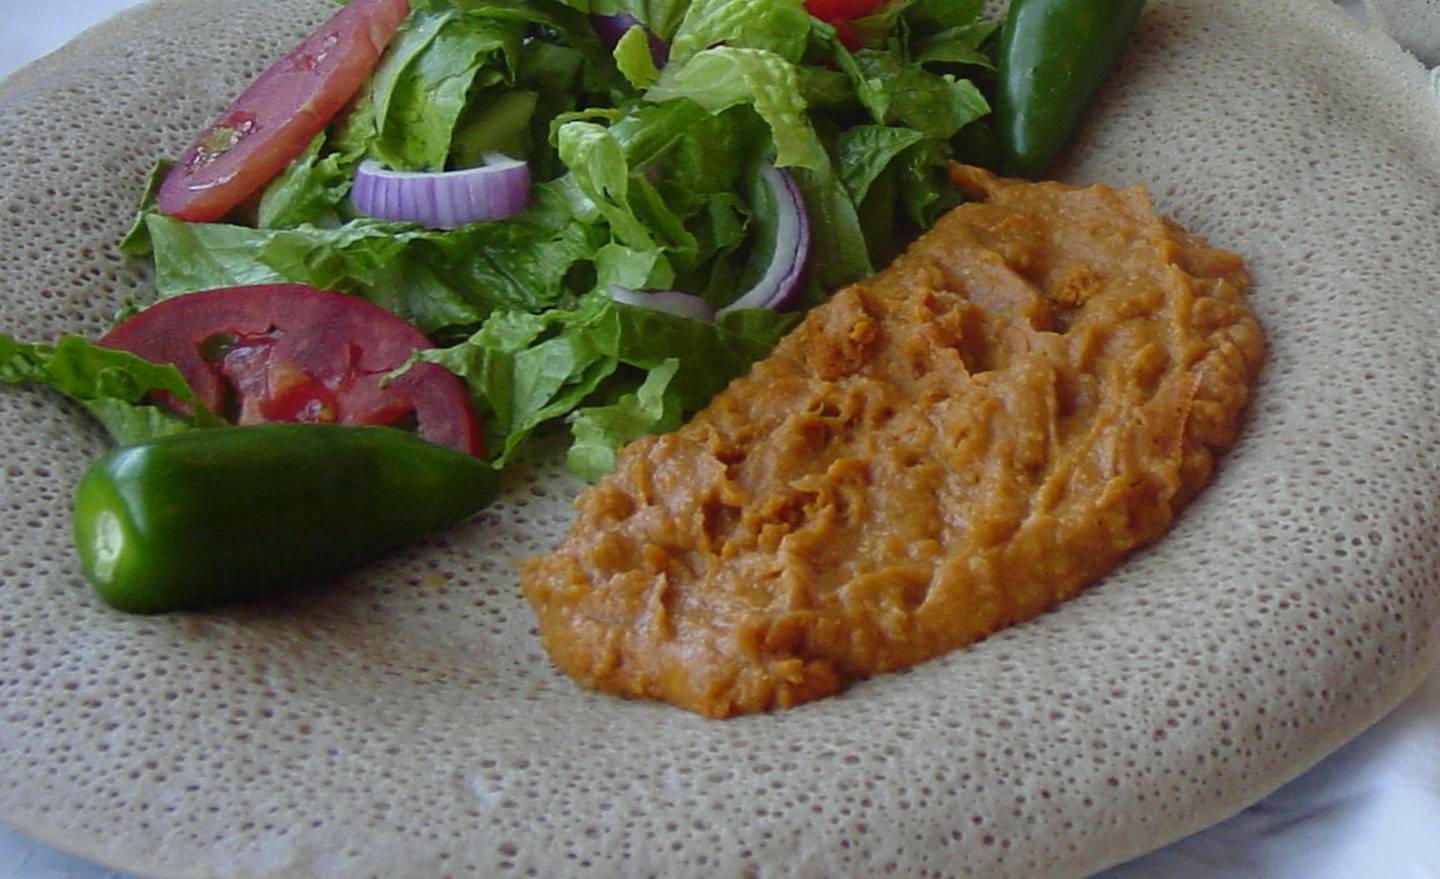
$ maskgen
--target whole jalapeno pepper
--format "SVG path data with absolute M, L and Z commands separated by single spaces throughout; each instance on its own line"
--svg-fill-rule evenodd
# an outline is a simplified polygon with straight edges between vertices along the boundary
M 1077 122 L 1128 43 L 1143 6 L 1143 0 L 1013 0 L 999 36 L 995 121 L 1003 155 L 1004 174 L 1035 179 L 1048 171 L 1069 138 Z
M 326 424 L 271 423 L 193 431 L 113 450 L 93 464 L 77 485 L 74 501 L 74 533 L 83 574 L 107 603 L 129 612 L 154 613 L 231 600 L 281 585 L 305 583 L 372 560 L 424 534 L 454 524 L 488 504 L 497 491 L 497 472 L 482 459 L 425 441 L 396 428 Z

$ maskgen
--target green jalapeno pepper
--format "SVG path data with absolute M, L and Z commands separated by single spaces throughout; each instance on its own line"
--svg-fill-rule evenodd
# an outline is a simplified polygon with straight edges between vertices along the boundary
M 1143 6 L 1143 0 L 1013 0 L 999 38 L 995 119 L 1003 156 L 1003 172 L 1009 175 L 1036 179 L 1048 171 L 1069 138 L 1083 110 L 1089 104 L 1127 44 Z
M 184 433 L 114 450 L 97 461 L 78 483 L 74 501 L 74 533 L 83 574 L 107 603 L 127 611 L 153 613 L 230 600 L 272 587 L 317 579 L 372 560 L 428 532 L 450 526 L 484 507 L 496 495 L 497 472 L 483 460 L 391 428 L 316 424 L 273 423 Z

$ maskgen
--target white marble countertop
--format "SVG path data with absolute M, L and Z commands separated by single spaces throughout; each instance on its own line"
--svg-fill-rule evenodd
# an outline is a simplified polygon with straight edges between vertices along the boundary
M 1102 879 L 1411 879 L 1440 876 L 1440 762 L 1440 680 L 1440 675 L 1378 725 L 1275 794 L 1220 825 L 1096 877 Z M 78 32 L 139 0 L 4 0 L 8 27 L 0 31 L 0 77 L 57 47 Z M 9 879 L 143 879 L 132 875 L 87 862 L 0 826 L 0 876 Z M 1358 19 L 1366 18 L 1361 0 L 1337 0 Z

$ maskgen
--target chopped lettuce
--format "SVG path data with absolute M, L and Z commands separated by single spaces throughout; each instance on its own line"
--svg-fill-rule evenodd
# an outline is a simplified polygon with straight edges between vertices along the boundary
M 667 390 L 679 371 L 681 361 L 671 357 L 651 370 L 634 393 L 625 393 L 613 404 L 587 407 L 576 410 L 571 419 L 572 430 L 575 440 L 567 453 L 566 462 L 569 469 L 583 479 L 596 480 L 614 468 L 618 447 L 647 434 L 660 433 L 673 429 L 681 423 L 683 410 Z
M 660 73 L 650 46 L 650 40 L 642 26 L 634 25 L 618 40 L 614 52 L 617 68 L 632 86 L 638 89 L 648 88 L 658 80 Z
M 176 366 L 153 364 L 130 353 L 101 347 L 77 335 L 66 335 L 54 343 L 21 343 L 0 332 L 0 382 L 32 384 L 56 390 L 85 406 L 121 446 L 198 427 L 217 427 L 221 420 L 200 404 Z M 193 415 L 185 417 L 146 401 L 149 394 L 166 393 L 184 402 Z
M 669 61 L 673 64 L 684 64 L 699 52 L 721 44 L 729 47 L 765 50 L 791 63 L 799 62 L 805 51 L 812 20 L 800 0 L 692 0 L 670 46 Z
M 682 65 L 668 65 L 657 83 L 646 95 L 649 100 L 659 102 L 688 97 L 712 113 L 718 113 L 738 105 L 749 105 L 769 124 L 773 138 L 776 166 L 820 170 L 828 166 L 828 158 L 808 117 L 795 66 L 776 53 L 765 50 L 725 45 L 702 50 Z
M 872 185 L 902 152 L 924 140 L 923 132 L 901 126 L 859 125 L 840 133 L 835 139 L 834 148 L 837 155 L 838 174 L 852 202 L 857 205 L 863 204 Z
M 332 151 L 322 156 L 325 139 L 323 134 L 313 139 L 309 146 L 263 194 L 258 206 L 255 225 L 262 229 L 283 229 L 305 224 L 319 224 L 330 228 L 340 224 L 338 206 L 348 193 L 355 163 L 341 153 Z
M 486 402 L 487 447 L 495 450 L 496 464 L 504 465 L 538 427 L 583 408 L 603 389 L 613 392 L 616 381 L 633 390 L 653 370 L 674 362 L 678 371 L 663 386 L 670 416 L 695 412 L 731 379 L 767 353 L 798 317 L 761 309 L 735 311 L 710 324 L 616 303 L 603 293 L 593 293 L 572 310 L 555 309 L 539 314 L 521 311 L 495 312 L 472 337 L 452 347 L 422 351 L 418 358 L 444 366 L 464 378 L 477 398 Z M 595 447 L 604 439 L 614 448 L 634 437 L 622 431 L 601 431 L 593 419 L 586 429 L 587 461 L 597 460 Z
M 455 10 L 436 12 L 418 10 L 397 36 L 395 44 L 375 74 L 372 86 L 377 135 L 371 153 L 392 168 L 410 170 L 445 170 L 454 129 L 467 107 L 467 96 L 474 86 L 498 82 L 508 71 L 512 77 L 525 28 L 522 22 L 466 16 Z
M 961 128 L 987 114 L 990 110 L 988 103 L 973 82 L 946 74 L 933 73 L 918 63 L 908 62 L 893 53 L 865 50 L 856 54 L 855 59 L 870 93 L 874 96 L 872 105 L 880 110 L 877 118 L 883 123 L 902 125 L 921 132 L 938 141 L 945 141 L 959 132 Z

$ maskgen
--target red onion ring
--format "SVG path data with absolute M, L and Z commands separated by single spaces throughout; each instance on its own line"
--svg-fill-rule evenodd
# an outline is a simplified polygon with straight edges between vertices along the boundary
M 662 311 L 697 320 L 710 321 L 733 310 L 751 308 L 781 309 L 793 299 L 798 289 L 809 256 L 811 239 L 810 223 L 799 188 L 788 172 L 766 165 L 759 171 L 772 192 L 776 206 L 776 238 L 771 260 L 758 282 L 729 305 L 716 311 L 702 298 L 676 290 L 656 290 L 638 291 L 616 285 L 609 286 L 612 299 L 627 305 Z
M 663 312 L 682 317 L 705 322 L 714 322 L 715 310 L 701 297 L 673 290 L 637 291 L 618 285 L 612 284 L 609 288 L 610 295 L 613 300 L 622 304 Z
M 412 172 L 392 171 L 373 161 L 362 162 L 356 172 L 350 198 L 361 213 L 380 219 L 415 222 L 430 228 L 451 229 L 469 223 L 500 219 L 522 212 L 530 205 L 530 179 L 528 164 L 499 153 L 486 153 L 483 166 L 447 172 Z
M 792 176 L 786 171 L 765 164 L 759 172 L 773 193 L 777 211 L 775 244 L 771 261 L 764 274 L 754 286 L 733 302 L 718 311 L 717 317 L 733 310 L 748 308 L 768 308 L 777 310 L 785 306 L 795 295 L 809 256 L 811 239 L 810 224 L 803 198 Z

